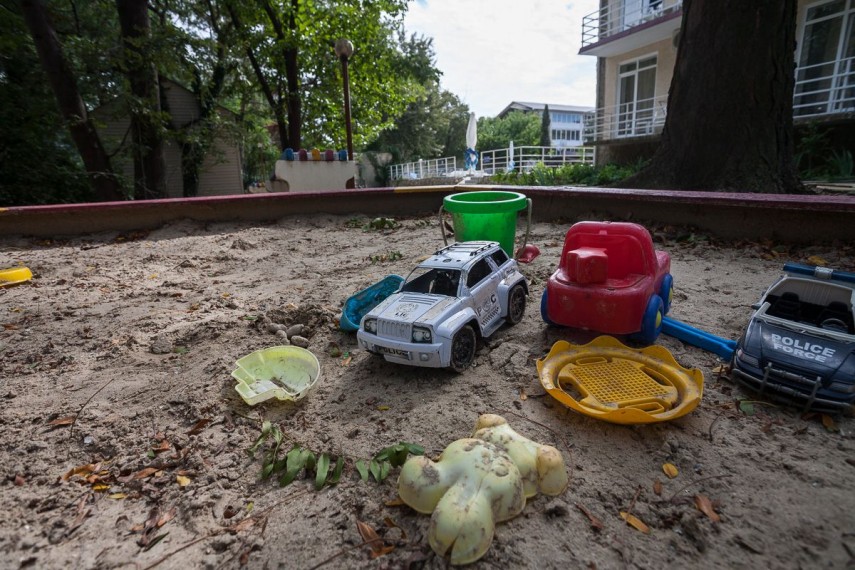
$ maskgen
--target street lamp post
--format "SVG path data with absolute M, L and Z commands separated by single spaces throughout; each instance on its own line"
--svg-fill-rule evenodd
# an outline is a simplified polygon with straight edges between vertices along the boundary
M 342 65 L 342 70 L 344 90 L 344 102 L 345 120 L 348 160 L 353 161 L 352 129 L 351 124 L 351 111 L 349 87 L 348 61 L 353 52 L 353 45 L 348 39 L 338 39 L 335 44 L 335 53 L 340 60 Z

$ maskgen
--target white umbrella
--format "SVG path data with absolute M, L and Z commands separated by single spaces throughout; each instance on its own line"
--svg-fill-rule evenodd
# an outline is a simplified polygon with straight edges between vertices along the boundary
M 513 159 L 514 155 L 514 144 L 512 139 L 509 145 L 508 153 L 507 172 L 513 171 L 515 167 L 515 163 Z
M 478 163 L 478 156 L 475 148 L 477 144 L 477 124 L 475 112 L 470 112 L 469 121 L 466 134 L 466 144 L 467 148 L 465 154 L 465 168 L 470 171 L 474 171 Z

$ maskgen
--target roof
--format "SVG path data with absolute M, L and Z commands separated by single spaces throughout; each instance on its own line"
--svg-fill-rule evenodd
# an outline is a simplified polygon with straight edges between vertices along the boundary
M 547 104 L 551 112 L 552 111 L 586 113 L 595 111 L 595 107 L 554 104 L 530 102 L 513 101 L 508 105 L 496 116 L 502 118 L 512 111 L 517 110 L 525 112 L 537 112 L 542 113 Z
M 498 242 L 486 241 L 467 241 L 454 243 L 438 251 L 432 256 L 419 265 L 419 266 L 437 268 L 461 269 L 474 260 L 479 258 L 485 253 L 499 246 Z

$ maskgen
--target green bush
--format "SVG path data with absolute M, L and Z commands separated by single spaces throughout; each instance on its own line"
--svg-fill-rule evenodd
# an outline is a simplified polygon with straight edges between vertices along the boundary
M 644 164 L 640 162 L 634 165 L 624 166 L 609 164 L 598 167 L 586 164 L 569 164 L 553 168 L 540 163 L 529 171 L 525 172 L 516 171 L 507 173 L 498 173 L 490 177 L 497 184 L 525 186 L 563 186 L 567 185 L 582 186 L 601 186 L 608 185 L 628 177 L 638 171 Z

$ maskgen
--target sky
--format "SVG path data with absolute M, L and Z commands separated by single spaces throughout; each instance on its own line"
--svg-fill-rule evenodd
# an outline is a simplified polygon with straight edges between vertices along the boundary
M 461 98 L 477 116 L 493 117 L 513 101 L 586 106 L 595 106 L 596 57 L 580 55 L 582 18 L 598 9 L 598 0 L 412 0 L 405 21 L 405 30 L 433 38 L 437 66 L 443 73 L 440 86 Z

